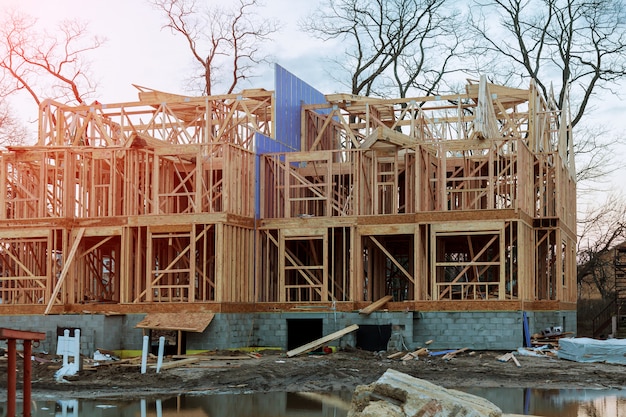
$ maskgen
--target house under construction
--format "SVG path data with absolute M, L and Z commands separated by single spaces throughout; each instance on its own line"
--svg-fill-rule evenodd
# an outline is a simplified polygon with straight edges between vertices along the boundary
M 555 325 L 576 330 L 576 195 L 571 132 L 568 114 L 531 84 L 524 90 L 490 84 L 483 79 L 469 82 L 461 95 L 385 99 L 339 94 L 324 95 L 277 65 L 274 90 L 247 90 L 231 95 L 192 97 L 169 94 L 138 86 L 139 100 L 134 102 L 69 106 L 49 100 L 40 106 L 38 144 L 11 148 L 0 155 L 0 325 L 50 332 L 64 326 L 80 328 L 93 339 L 83 348 L 133 348 L 140 342 L 134 327 L 183 331 L 186 348 L 273 346 L 289 348 L 356 323 L 364 332 L 347 335 L 344 343 L 367 344 L 368 328 L 387 331 L 384 343 L 402 342 L 409 347 L 429 339 L 442 348 L 507 349 L 523 345 L 524 334 Z M 374 313 L 362 310 L 378 301 Z

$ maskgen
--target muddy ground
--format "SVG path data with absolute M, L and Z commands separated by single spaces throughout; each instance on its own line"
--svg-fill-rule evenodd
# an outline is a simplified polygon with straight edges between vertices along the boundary
M 284 352 L 268 350 L 258 352 L 257 357 L 243 352 L 211 352 L 200 357 L 199 361 L 189 365 L 163 369 L 157 374 L 152 359 L 145 374 L 141 373 L 140 363 L 130 360 L 94 363 L 90 360 L 85 361 L 84 370 L 57 381 L 54 375 L 61 365 L 58 358 L 38 358 L 32 365 L 32 391 L 33 399 L 52 395 L 57 398 L 133 398 L 160 394 L 293 391 L 328 392 L 343 390 L 353 390 L 356 386 L 373 382 L 389 367 L 448 388 L 477 387 L 590 388 L 614 388 L 626 386 L 626 370 L 625 366 L 600 363 L 579 363 L 551 357 L 516 356 L 521 366 L 517 367 L 513 361 L 503 362 L 496 359 L 506 352 L 485 351 L 463 352 L 450 359 L 439 356 L 425 356 L 410 360 L 392 359 L 386 358 L 391 352 L 371 352 L 353 349 L 348 349 L 324 355 L 308 354 L 289 358 Z M 6 397 L 6 369 L 7 359 L 0 361 L 0 375 L 4 376 L 0 382 L 3 388 L 0 397 Z M 18 390 L 21 395 L 22 360 L 18 357 Z M 166 358 L 166 364 L 174 359 Z

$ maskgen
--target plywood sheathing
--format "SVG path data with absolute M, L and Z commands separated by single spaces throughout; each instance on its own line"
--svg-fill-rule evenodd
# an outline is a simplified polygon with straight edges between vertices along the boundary
M 150 313 L 134 327 L 146 329 L 177 330 L 202 333 L 208 326 L 214 317 L 214 313 L 210 312 L 186 312 L 182 313 Z

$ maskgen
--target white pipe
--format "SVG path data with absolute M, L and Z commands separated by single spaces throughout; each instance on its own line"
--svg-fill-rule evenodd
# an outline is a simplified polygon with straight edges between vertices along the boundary
M 141 367 L 141 374 L 145 374 L 146 373 L 147 363 L 148 352 L 149 338 L 146 334 L 143 338 L 142 358 Z
M 156 399 L 156 405 L 155 403 L 156 409 L 156 416 L 158 417 L 162 417 L 162 404 L 161 399 Z
M 74 363 L 75 367 L 76 365 L 76 370 L 78 371 L 83 369 L 80 354 L 80 329 L 75 329 L 74 332 L 73 349 L 72 347 L 73 354 L 72 352 Z
M 165 339 L 162 335 L 159 339 L 158 356 L 156 369 L 156 373 L 159 373 L 163 362 L 164 349 L 164 345 Z

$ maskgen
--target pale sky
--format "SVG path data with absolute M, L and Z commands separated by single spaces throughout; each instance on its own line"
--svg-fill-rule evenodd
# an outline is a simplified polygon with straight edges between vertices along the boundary
M 184 81 L 190 73 L 191 57 L 188 47 L 182 37 L 162 28 L 165 19 L 144 0 L 0 0 L 0 11 L 13 7 L 39 19 L 39 24 L 53 31 L 60 20 L 77 18 L 87 23 L 91 34 L 107 37 L 107 42 L 93 54 L 92 71 L 99 84 L 97 100 L 103 103 L 114 103 L 138 100 L 137 91 L 131 84 L 135 84 L 171 93 L 188 94 L 184 89 Z M 264 0 L 266 7 L 262 10 L 267 16 L 280 20 L 283 29 L 274 35 L 274 42 L 267 45 L 276 62 L 325 94 L 349 91 L 329 77 L 323 58 L 331 55 L 342 46 L 321 42 L 297 30 L 297 20 L 308 14 L 320 0 Z M 587 118 L 613 127 L 612 138 L 626 130 L 620 125 L 626 123 L 626 104 L 611 97 L 609 101 L 596 104 L 598 111 Z M 239 85 L 237 89 L 256 88 L 274 89 L 272 65 L 266 64 L 261 69 L 261 77 L 252 79 L 250 85 Z M 608 187 L 617 190 L 626 190 L 626 171 L 623 167 L 612 178 Z M 26 117 L 32 121 L 37 114 L 32 98 L 20 103 L 35 115 Z M 597 202 L 605 199 L 600 195 L 590 197 Z M 580 196 L 579 204 L 589 196 Z
M 99 82 L 99 101 L 105 103 L 131 101 L 137 100 L 137 92 L 131 84 L 135 84 L 173 93 L 185 93 L 183 81 L 190 73 L 191 57 L 188 47 L 182 36 L 172 34 L 169 29 L 161 29 L 166 20 L 144 0 L 110 0 L 102 1 L 80 0 L 0 0 L 0 9 L 13 7 L 39 19 L 42 26 L 54 30 L 56 23 L 65 18 L 77 18 L 87 23 L 90 34 L 107 37 L 107 43 L 93 53 L 92 73 Z M 310 0 L 265 0 L 266 7 L 261 10 L 273 18 L 280 20 L 282 27 L 281 32 L 274 34 L 275 41 L 267 44 L 276 62 L 320 90 L 333 87 L 316 56 L 322 56 L 324 52 L 320 42 L 298 31 L 296 21 L 309 12 L 317 2 Z M 261 88 L 272 89 L 272 66 L 268 64 L 260 68 L 264 74 L 262 78 L 254 78 L 249 85 L 240 88 Z

